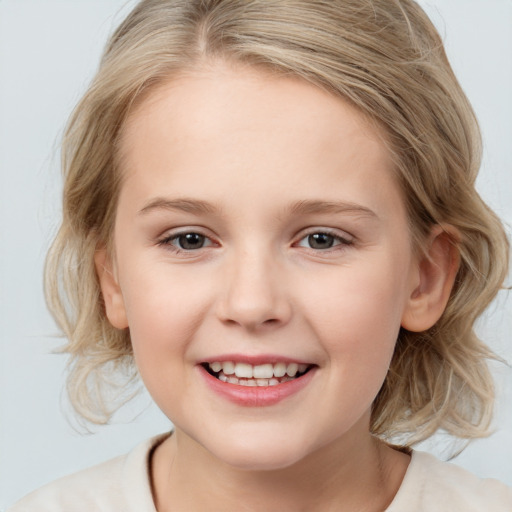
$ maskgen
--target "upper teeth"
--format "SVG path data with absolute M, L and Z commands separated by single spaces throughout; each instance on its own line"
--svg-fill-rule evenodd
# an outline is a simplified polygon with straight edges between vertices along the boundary
M 209 364 L 210 369 L 215 372 L 222 372 L 226 375 L 236 375 L 236 377 L 250 379 L 254 378 L 259 379 L 270 379 L 274 377 L 283 377 L 286 375 L 293 377 L 298 373 L 304 373 L 309 365 L 304 364 L 290 363 L 263 364 L 254 366 L 246 363 L 236 363 L 229 361 L 225 362 L 213 362 Z

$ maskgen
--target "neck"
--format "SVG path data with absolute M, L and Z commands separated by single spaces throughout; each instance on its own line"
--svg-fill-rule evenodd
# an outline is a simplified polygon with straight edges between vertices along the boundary
M 152 459 L 152 477 L 155 503 L 158 511 L 181 510 L 199 511 L 204 510 L 279 510 L 356 511 L 365 512 L 382 511 L 390 504 L 400 485 L 409 461 L 409 457 L 392 449 L 369 435 L 348 435 L 320 448 L 295 464 L 279 470 L 255 471 L 237 468 L 222 462 L 178 429 L 174 434 L 157 448 Z

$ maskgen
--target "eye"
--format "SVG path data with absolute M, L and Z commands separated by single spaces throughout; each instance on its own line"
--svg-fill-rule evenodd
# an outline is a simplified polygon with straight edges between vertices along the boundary
M 157 243 L 160 245 L 169 246 L 177 250 L 190 251 L 198 250 L 213 245 L 212 241 L 206 236 L 196 232 L 183 232 L 185 233 L 174 234 L 165 238 Z
M 317 250 L 327 250 L 339 245 L 349 245 L 353 242 L 338 235 L 333 234 L 328 232 L 315 232 L 307 235 L 300 240 L 297 245 L 301 247 L 304 247 Z

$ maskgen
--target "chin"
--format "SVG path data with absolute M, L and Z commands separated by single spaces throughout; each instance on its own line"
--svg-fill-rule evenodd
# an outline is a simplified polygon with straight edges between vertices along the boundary
M 254 436 L 248 435 L 237 437 L 226 435 L 222 442 L 213 446 L 210 442 L 203 446 L 218 459 L 230 466 L 244 471 L 270 471 L 283 469 L 292 466 L 309 454 L 307 446 L 303 439 L 295 439 L 288 435 L 284 440 L 282 436 L 274 435 L 264 436 L 258 435 Z
M 237 469 L 247 471 L 271 471 L 284 469 L 293 465 L 299 461 L 302 457 L 295 452 L 289 453 L 290 452 L 268 453 L 263 453 L 258 450 L 246 450 L 241 452 L 231 454 L 227 457 L 222 457 L 223 462 Z

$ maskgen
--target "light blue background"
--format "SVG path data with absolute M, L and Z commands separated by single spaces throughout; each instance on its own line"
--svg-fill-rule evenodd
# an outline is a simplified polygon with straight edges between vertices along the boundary
M 0 510 L 34 488 L 56 478 L 127 451 L 144 438 L 169 428 L 169 423 L 145 395 L 116 417 L 115 423 L 88 436 L 77 433 L 67 421 L 61 405 L 65 357 L 49 354 L 61 342 L 52 335 L 57 331 L 45 308 L 41 280 L 44 256 L 59 217 L 60 187 L 58 146 L 65 120 L 94 73 L 105 39 L 134 3 L 117 0 L 0 0 L 0 379 Z M 485 143 L 485 158 L 478 184 L 482 195 L 509 225 L 512 214 L 512 0 L 424 0 L 423 4 L 443 34 L 454 67 L 480 118 Z M 500 367 L 495 370 L 499 397 L 494 436 L 470 445 L 456 461 L 479 475 L 497 477 L 512 486 L 512 377 L 510 368 Z M 479 328 L 482 335 L 498 353 L 512 362 L 512 303 L 504 291 Z M 426 447 L 441 455 L 447 443 L 439 438 Z M 133 422 L 128 421 L 143 410 Z

